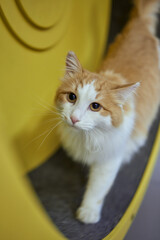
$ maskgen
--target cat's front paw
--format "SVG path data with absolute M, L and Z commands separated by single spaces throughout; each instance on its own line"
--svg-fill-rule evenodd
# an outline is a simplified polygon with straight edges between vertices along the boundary
M 100 214 L 99 210 L 95 209 L 97 208 L 85 207 L 79 207 L 77 211 L 77 219 L 84 223 L 88 224 L 91 223 L 89 224 L 97 223 L 100 219 Z

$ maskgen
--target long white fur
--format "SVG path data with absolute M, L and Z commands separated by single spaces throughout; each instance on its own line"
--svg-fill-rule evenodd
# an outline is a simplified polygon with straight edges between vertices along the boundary
M 68 102 L 62 105 L 64 115 L 66 120 L 60 128 L 61 139 L 63 147 L 74 160 L 89 165 L 90 169 L 89 179 L 84 197 L 81 205 L 77 212 L 78 219 L 86 223 L 94 223 L 99 221 L 104 199 L 106 195 L 109 191 L 122 164 L 125 154 L 127 150 L 126 146 L 130 138 L 130 135 L 134 126 L 135 117 L 133 96 L 126 100 L 131 102 L 131 112 L 125 116 L 122 124 L 118 128 L 112 127 L 111 116 L 103 116 L 98 112 L 92 112 L 89 108 L 90 103 L 95 102 L 97 93 L 94 87 L 94 80 L 91 84 L 87 84 L 83 87 L 78 87 L 78 91 L 77 102 L 74 104 Z M 70 116 L 73 116 L 81 120 L 73 126 Z

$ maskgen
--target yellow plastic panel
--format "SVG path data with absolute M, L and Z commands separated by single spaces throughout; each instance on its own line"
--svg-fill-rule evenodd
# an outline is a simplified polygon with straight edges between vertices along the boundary
M 34 194 L 30 188 L 28 183 L 26 179 L 21 176 L 19 167 L 16 163 L 17 161 L 17 157 L 10 144 L 8 143 L 4 129 L 0 125 L 0 133 L 1 131 L 0 140 L 0 239 L 3 240 L 60 240 L 65 239 L 56 229 L 44 212 L 41 207 L 38 201 L 34 196 Z
M 46 1 L 41 0 L 37 1 L 24 1 L 23 5 L 18 1 L 11 1 L 1 0 L 1 15 L 5 24 L 12 34 L 23 44 L 27 47 L 34 50 L 40 51 L 44 51 L 48 49 L 53 48 L 62 38 L 66 32 L 69 23 L 71 12 L 72 7 L 71 0 L 65 1 L 59 1 L 59 4 L 56 4 L 57 1 L 52 1 L 52 5 L 50 0 Z M 53 16 L 57 16 L 57 19 L 50 20 L 49 16 Z M 39 19 L 34 20 L 39 13 Z M 50 11 L 46 8 L 50 7 Z M 44 20 L 46 16 L 46 22 Z
M 59 84 L 59 80 L 63 75 L 63 70 L 65 66 L 65 56 L 69 50 L 75 51 L 84 67 L 94 71 L 100 63 L 105 48 L 109 24 L 110 10 L 110 1 L 106 0 L 96 1 L 98 0 L 83 0 L 79 1 L 69 0 L 54 1 L 34 0 L 36 1 L 18 0 L 12 1 L 0 0 L 0 50 L 1 54 L 0 63 L 1 69 L 0 92 L 0 100 L 2 109 L 9 138 L 9 140 L 19 156 L 20 162 L 23 167 L 23 172 L 27 171 L 38 165 L 47 158 L 50 154 L 56 150 L 59 145 L 59 140 L 54 130 L 49 134 L 50 129 L 58 122 L 47 122 L 51 120 L 50 111 L 56 89 Z
M 44 29 L 52 28 L 57 22 L 57 21 L 62 19 L 62 14 L 64 13 L 64 9 L 67 7 L 68 1 L 50 0 L 41 1 L 41 3 L 40 0 L 16 0 L 16 4 L 17 4 L 24 17 L 26 17 L 29 22 L 39 28 Z M 55 13 L 55 9 L 56 10 L 56 14 L 52 14 Z M 63 5 L 62 3 L 63 1 Z

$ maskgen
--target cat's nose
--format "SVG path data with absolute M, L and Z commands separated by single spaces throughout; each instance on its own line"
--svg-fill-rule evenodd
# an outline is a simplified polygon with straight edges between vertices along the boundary
M 74 124 L 80 121 L 79 119 L 73 116 L 70 117 L 70 118 L 73 124 Z

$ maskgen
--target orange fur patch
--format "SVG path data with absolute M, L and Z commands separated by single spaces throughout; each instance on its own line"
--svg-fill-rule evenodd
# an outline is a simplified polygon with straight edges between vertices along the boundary
M 122 113 L 122 109 L 118 104 L 118 100 L 114 91 L 113 90 L 121 87 L 125 84 L 131 85 L 131 83 L 140 82 L 141 86 L 139 87 L 135 96 L 135 106 L 136 116 L 135 128 L 133 134 L 136 135 L 141 134 L 145 136 L 156 114 L 160 100 L 160 74 L 158 66 L 159 59 L 158 58 L 158 41 L 151 33 L 149 24 L 155 25 L 154 21 L 152 24 L 152 18 L 148 19 L 141 17 L 140 13 L 135 18 L 136 12 L 133 13 L 131 19 L 124 29 L 122 33 L 118 35 L 114 43 L 109 48 L 108 54 L 101 67 L 98 73 L 92 73 L 87 70 L 83 69 L 80 65 L 78 58 L 76 58 L 77 64 L 81 70 L 71 74 L 66 74 L 63 81 L 56 94 L 56 102 L 66 102 L 65 94 L 68 92 L 72 92 L 76 94 L 78 86 L 84 87 L 83 86 L 94 81 L 95 90 L 97 91 L 97 102 L 101 104 L 103 108 L 101 109 L 99 113 L 104 116 L 111 115 L 112 123 L 115 127 L 119 126 L 123 120 L 123 114 L 129 114 L 131 109 L 130 105 L 127 101 L 123 106 L 124 113 Z

